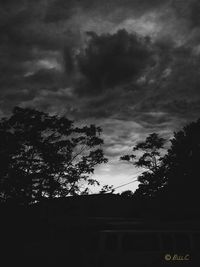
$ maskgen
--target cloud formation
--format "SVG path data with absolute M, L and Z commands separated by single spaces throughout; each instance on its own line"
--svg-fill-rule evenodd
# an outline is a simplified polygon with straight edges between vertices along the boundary
M 120 118 L 133 114 L 136 118 L 142 109 L 144 112 L 173 112 L 178 115 L 188 110 L 191 103 L 197 114 L 199 105 L 198 90 L 199 79 L 198 74 L 199 65 L 198 60 L 198 55 L 200 51 L 199 41 L 199 21 L 198 16 L 199 2 L 195 0 L 181 1 L 136 0 L 114 1 L 65 1 L 61 0 L 15 1 L 1 1 L 1 14 L 0 24 L 1 44 L 0 48 L 1 64 L 0 69 L 2 74 L 0 78 L 2 105 L 2 109 L 6 109 L 22 102 L 30 104 L 31 100 L 37 102 L 38 108 L 45 100 L 41 90 L 46 90 L 47 101 L 52 93 L 64 110 L 65 103 L 60 101 L 60 89 L 71 88 L 71 106 L 66 108 L 66 112 L 71 110 L 75 117 L 93 116 L 100 117 L 114 116 L 117 112 Z M 76 99 L 77 94 L 82 101 Z
M 1 116 L 9 114 L 12 108 L 17 105 L 34 107 L 48 112 L 63 114 L 80 122 L 95 122 L 101 125 L 105 133 L 105 149 L 112 162 L 112 166 L 116 166 L 117 157 L 133 143 L 154 131 L 158 132 L 167 137 L 175 130 L 179 128 L 184 124 L 199 117 L 200 113 L 200 20 L 199 16 L 200 4 L 198 0 L 90 0 L 83 1 L 77 0 L 46 0 L 28 1 L 0 0 L 0 112 Z
M 128 34 L 125 30 L 121 30 L 114 34 L 104 34 L 99 36 L 93 32 L 88 33 L 90 39 L 84 52 L 79 54 L 78 59 L 78 65 L 81 73 L 85 79 L 85 86 L 87 89 L 79 87 L 77 93 L 80 94 L 98 94 L 105 90 L 129 83 L 137 79 L 141 74 L 153 61 L 147 39 L 139 38 L 136 34 Z

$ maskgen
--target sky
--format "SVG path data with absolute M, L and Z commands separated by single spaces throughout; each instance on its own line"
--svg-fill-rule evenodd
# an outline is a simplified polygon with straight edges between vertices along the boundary
M 80 124 L 87 124 L 94 123 L 103 129 L 104 151 L 109 160 L 107 164 L 98 166 L 93 177 L 105 184 L 117 186 L 134 180 L 140 170 L 129 164 L 119 160 L 120 156 L 129 153 L 134 145 L 139 141 L 143 140 L 151 133 L 156 132 L 166 138 L 170 138 L 174 132 L 180 129 L 183 125 L 200 117 L 200 0 L 69 0 L 0 0 L 0 117 L 9 115 L 14 106 L 35 108 L 53 114 L 58 114 L 69 118 Z M 133 183 L 121 189 L 136 189 L 138 183 Z

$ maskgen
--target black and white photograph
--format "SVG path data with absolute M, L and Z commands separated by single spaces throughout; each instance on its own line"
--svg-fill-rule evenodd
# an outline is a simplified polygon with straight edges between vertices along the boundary
M 0 237 L 1 243 L 0 266 L 69 267 L 200 267 L 200 80 L 200 0 L 0 0 Z

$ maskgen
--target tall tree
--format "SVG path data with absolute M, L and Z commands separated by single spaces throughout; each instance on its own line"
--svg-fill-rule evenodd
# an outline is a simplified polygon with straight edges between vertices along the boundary
M 199 198 L 199 193 L 200 181 L 199 176 L 200 154 L 200 119 L 195 122 L 193 122 L 185 126 L 182 130 L 175 133 L 173 138 L 171 141 L 171 146 L 163 160 L 165 165 L 168 181 L 168 185 L 166 189 L 170 198 L 180 199 L 181 201 L 185 200 L 188 202 Z
M 83 184 L 97 184 L 99 183 L 88 176 L 93 172 L 96 165 L 108 162 L 104 156 L 101 147 L 103 141 L 100 137 L 101 129 L 93 125 L 81 127 L 75 127 L 72 121 L 64 117 L 51 116 L 46 113 L 32 109 L 15 107 L 10 118 L 3 118 L 0 122 L 0 163 L 0 195 L 2 200 L 14 199 L 20 202 L 27 203 L 40 200 L 44 197 L 50 197 L 80 194 Z
M 133 150 L 135 153 L 128 155 L 122 156 L 121 159 L 127 161 L 131 163 L 138 168 L 142 168 L 144 170 L 142 174 L 138 176 L 138 181 L 140 182 L 139 186 L 134 195 L 138 197 L 152 197 L 156 196 L 158 192 L 163 188 L 166 183 L 165 176 L 163 175 L 164 169 L 162 165 L 162 161 L 161 152 L 164 146 L 166 140 L 164 138 L 160 137 L 156 133 L 152 133 L 147 137 L 145 141 L 140 142 L 133 147 Z

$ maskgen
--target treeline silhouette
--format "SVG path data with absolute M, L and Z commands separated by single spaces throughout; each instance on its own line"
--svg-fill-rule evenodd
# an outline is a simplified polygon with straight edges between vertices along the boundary
M 99 185 L 99 182 L 90 178 L 90 174 L 95 170 L 96 165 L 108 162 L 105 157 L 101 148 L 103 141 L 100 136 L 102 130 L 94 125 L 79 127 L 74 125 L 74 122 L 64 117 L 54 116 L 32 109 L 15 107 L 10 117 L 2 118 L 0 122 L 0 201 L 2 203 L 13 203 L 17 204 L 28 205 L 40 202 L 44 200 L 62 198 L 68 196 L 85 195 L 89 194 L 89 185 Z M 152 206 L 169 207 L 173 206 L 175 210 L 179 207 L 197 208 L 199 200 L 199 190 L 200 180 L 199 176 L 200 154 L 200 120 L 189 124 L 179 131 L 174 133 L 174 137 L 170 140 L 171 144 L 167 151 L 165 147 L 167 140 L 154 133 L 150 134 L 145 140 L 136 144 L 133 148 L 133 153 L 128 155 L 122 156 L 121 159 L 130 162 L 135 166 L 144 170 L 138 177 L 139 185 L 138 189 L 133 193 L 130 190 L 121 194 L 121 199 L 130 198 L 135 201 L 143 203 L 152 203 Z M 107 185 L 102 187 L 100 193 L 104 194 L 108 192 L 113 193 L 113 187 Z

